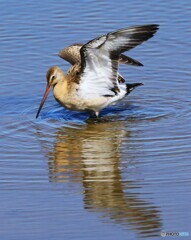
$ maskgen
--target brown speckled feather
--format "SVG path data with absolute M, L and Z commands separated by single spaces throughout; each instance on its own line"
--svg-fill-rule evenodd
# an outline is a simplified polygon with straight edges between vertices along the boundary
M 74 44 L 72 45 L 67 47 L 61 50 L 58 55 L 63 59 L 67 61 L 73 65 L 82 61 L 81 60 L 80 50 L 83 45 L 84 44 Z M 143 66 L 143 64 L 136 60 L 123 54 L 121 54 L 119 60 L 118 59 L 119 64 L 123 64 L 135 66 Z
M 84 44 L 74 44 L 72 45 L 67 47 L 61 50 L 58 55 L 62 58 L 67 61 L 73 65 L 77 63 L 80 63 L 81 61 L 80 50 L 83 45 Z
M 80 83 L 80 78 L 81 64 L 79 63 L 77 63 L 73 65 L 68 71 L 67 76 L 69 84 L 74 82 L 78 84 Z

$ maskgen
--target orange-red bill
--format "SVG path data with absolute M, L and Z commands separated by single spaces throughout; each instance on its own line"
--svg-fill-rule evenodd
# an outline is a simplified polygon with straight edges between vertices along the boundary
M 40 105 L 36 116 L 37 119 L 39 115 L 42 108 L 44 104 L 51 89 L 51 86 L 49 85 L 47 85 L 43 98 Z

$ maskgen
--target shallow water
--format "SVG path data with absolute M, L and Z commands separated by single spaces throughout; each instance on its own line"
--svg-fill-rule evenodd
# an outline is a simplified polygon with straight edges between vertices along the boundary
M 191 205 L 190 183 L 191 179 L 191 117 L 190 108 L 191 104 L 190 91 L 191 86 L 190 75 L 190 11 L 187 0 L 170 2 L 162 1 L 123 1 L 119 3 L 104 1 L 69 1 L 57 2 L 48 0 L 42 2 L 26 1 L 1 1 L 0 6 L 1 26 L 0 24 L 1 50 L 0 67 L 1 77 L 0 100 L 1 105 L 0 128 L 1 143 L 0 162 L 0 188 L 1 194 L 0 203 L 0 238 L 4 240 L 41 239 L 115 239 L 160 238 L 161 231 L 172 232 L 189 232 L 191 219 L 190 211 Z M 44 92 L 46 70 L 53 65 L 61 66 L 65 71 L 70 66 L 55 54 L 64 47 L 77 42 L 85 42 L 101 34 L 123 27 L 148 23 L 160 23 L 160 30 L 153 39 L 131 51 L 129 55 L 142 62 L 144 67 L 132 67 L 122 66 L 120 70 L 129 82 L 143 82 L 144 86 L 138 88 L 122 102 L 116 106 L 104 110 L 100 121 L 87 121 L 89 114 L 69 111 L 59 106 L 51 95 L 48 99 L 39 118 L 35 120 L 35 115 Z

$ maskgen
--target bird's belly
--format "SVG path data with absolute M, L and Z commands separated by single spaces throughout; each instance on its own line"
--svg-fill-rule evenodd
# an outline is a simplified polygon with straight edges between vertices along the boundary
M 56 99 L 61 105 L 71 110 L 75 110 L 80 111 L 88 110 L 99 111 L 104 108 L 108 105 L 108 98 L 105 97 L 89 98 L 88 99 L 82 98 L 75 96 L 76 97 L 71 97 L 67 96 L 69 97 L 64 97 L 61 99 Z

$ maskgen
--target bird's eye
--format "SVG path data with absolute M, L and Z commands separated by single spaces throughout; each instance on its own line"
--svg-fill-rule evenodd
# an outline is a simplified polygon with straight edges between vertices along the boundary
M 51 79 L 52 80 L 56 79 L 55 78 L 55 75 L 53 75 Z

